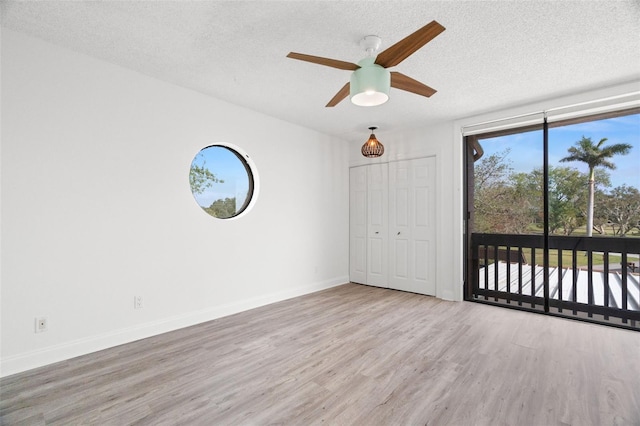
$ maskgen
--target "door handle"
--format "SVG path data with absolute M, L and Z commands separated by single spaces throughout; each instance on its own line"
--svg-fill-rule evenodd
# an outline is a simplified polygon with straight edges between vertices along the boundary
M 379 234 L 379 232 L 377 231 L 375 231 L 375 234 Z
M 400 235 L 402 233 L 399 231 L 398 230 L 397 235 Z

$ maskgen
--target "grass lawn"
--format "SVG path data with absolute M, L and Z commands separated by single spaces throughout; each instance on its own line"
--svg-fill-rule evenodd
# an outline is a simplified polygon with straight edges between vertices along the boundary
M 637 227 L 628 232 L 625 237 L 615 237 L 612 226 L 605 226 L 603 235 L 594 231 L 593 236 L 596 237 L 621 238 L 640 238 L 640 231 Z M 522 250 L 528 264 L 532 264 L 543 265 L 543 252 L 542 248 L 536 248 L 535 259 L 532 259 L 530 248 L 523 248 Z M 562 250 L 562 268 L 571 268 L 573 260 L 572 257 L 574 253 L 570 250 Z M 576 261 L 577 267 L 588 267 L 587 251 L 578 251 L 576 254 Z M 621 266 L 621 256 L 609 254 L 609 268 L 620 270 Z M 549 252 L 549 267 L 558 267 L 558 250 L 552 248 Z M 604 254 L 592 253 L 592 265 L 597 266 L 604 265 Z M 532 234 L 542 234 L 542 226 L 538 224 L 530 224 L 527 230 Z M 582 237 L 586 236 L 586 228 L 584 226 L 575 230 L 569 237 Z M 638 262 L 637 257 L 632 257 L 628 260 Z M 561 234 L 550 234 L 553 236 L 561 236 Z M 516 261 L 516 256 L 512 255 L 513 261 Z M 507 247 L 499 247 L 504 250 Z M 517 248 L 511 247 L 512 251 Z
M 617 237 L 614 233 L 613 227 L 609 225 L 605 225 L 603 229 L 605 234 L 600 234 L 594 230 L 592 235 L 596 236 Z M 532 233 L 537 234 L 543 234 L 542 224 L 530 224 L 527 229 Z M 581 236 L 586 236 L 586 226 L 582 226 L 574 230 L 570 236 L 580 237 Z M 636 227 L 627 232 L 626 237 L 636 237 L 640 238 L 640 229 Z M 563 235 L 560 233 L 555 234 L 550 235 Z
M 572 266 L 572 251 L 563 250 L 562 255 L 562 264 L 564 268 Z M 576 257 L 577 267 L 584 267 L 588 265 L 588 260 L 585 252 L 577 252 Z M 604 234 L 600 234 L 594 231 L 593 234 L 594 237 L 603 236 L 616 238 L 612 227 L 607 224 L 604 228 Z M 609 255 L 609 262 L 610 268 L 620 268 L 621 256 Z M 557 250 L 550 250 L 549 259 L 550 267 L 554 267 L 558 266 L 558 255 Z M 634 228 L 628 232 L 624 238 L 640 238 L 640 229 Z M 604 265 L 603 255 L 594 253 L 593 255 L 593 265 Z M 586 236 L 586 228 L 584 226 L 575 230 L 570 236 L 577 237 Z M 543 254 L 541 249 L 536 250 L 535 264 L 543 265 Z M 537 224 L 531 224 L 529 230 L 533 233 L 542 234 L 542 226 Z M 531 249 L 523 248 L 527 261 L 531 264 Z M 551 234 L 554 235 L 561 235 L 559 234 Z
M 526 259 L 526 263 L 529 264 L 543 265 L 543 250 L 540 248 L 536 249 L 535 258 L 532 263 L 531 248 L 523 248 L 522 251 Z M 573 252 L 569 250 L 562 250 L 562 268 L 571 268 L 573 260 L 572 258 Z M 588 263 L 587 252 L 583 251 L 576 251 L 576 263 L 577 267 L 587 267 Z M 549 249 L 549 267 L 558 267 L 558 249 Z M 621 256 L 609 254 L 609 269 L 620 269 Z M 595 266 L 604 264 L 604 255 L 597 253 L 592 253 L 592 264 Z M 516 262 L 516 256 L 512 255 L 513 262 Z M 501 246 L 500 249 L 505 249 L 506 247 Z M 511 250 L 516 250 L 513 246 Z M 636 259 L 630 259 L 630 261 L 634 261 Z
M 563 268 L 568 268 L 572 266 L 572 251 L 564 250 L 562 252 L 562 264 Z M 588 266 L 588 259 L 586 253 L 587 252 L 576 252 L 576 262 L 578 267 L 584 266 Z M 558 250 L 552 249 L 549 252 L 549 267 L 558 267 Z M 609 254 L 609 268 L 620 268 L 621 256 Z M 603 254 L 593 253 L 592 258 L 593 265 L 604 265 Z M 535 255 L 535 264 L 539 265 L 543 265 L 543 254 L 542 249 L 537 249 Z M 525 255 L 528 262 L 531 263 L 531 249 L 527 248 L 523 248 L 523 252 Z

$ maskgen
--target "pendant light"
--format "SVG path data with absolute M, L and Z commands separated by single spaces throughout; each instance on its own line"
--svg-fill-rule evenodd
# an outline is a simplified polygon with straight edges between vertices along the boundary
M 364 144 L 361 149 L 362 155 L 369 158 L 374 158 L 382 156 L 384 152 L 384 147 L 376 138 L 373 132 L 378 127 L 369 127 L 371 134 L 368 140 Z

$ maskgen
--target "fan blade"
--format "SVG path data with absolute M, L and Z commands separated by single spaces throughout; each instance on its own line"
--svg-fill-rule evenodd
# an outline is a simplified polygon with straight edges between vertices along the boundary
M 443 26 L 434 20 L 420 29 L 380 53 L 376 58 L 375 63 L 385 68 L 393 67 L 397 65 L 445 30 Z
M 348 81 L 337 93 L 329 102 L 326 106 L 327 107 L 333 107 L 336 105 L 349 95 L 350 91 L 350 84 Z
M 289 58 L 296 59 L 309 62 L 327 66 L 344 70 L 348 70 L 355 71 L 361 67 L 357 65 L 352 63 L 332 59 L 309 55 L 291 52 L 286 56 Z
M 429 97 L 436 93 L 436 90 L 426 85 L 403 74 L 394 71 L 390 73 L 391 75 L 391 87 L 406 91 L 427 97 Z

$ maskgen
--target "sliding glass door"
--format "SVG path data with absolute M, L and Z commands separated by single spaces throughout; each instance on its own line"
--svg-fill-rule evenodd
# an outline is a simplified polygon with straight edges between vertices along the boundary
M 636 329 L 640 329 L 640 117 L 637 109 L 568 120 L 547 121 L 544 116 L 541 123 L 467 136 L 467 273 L 465 295 L 467 300 L 498 304 Z

